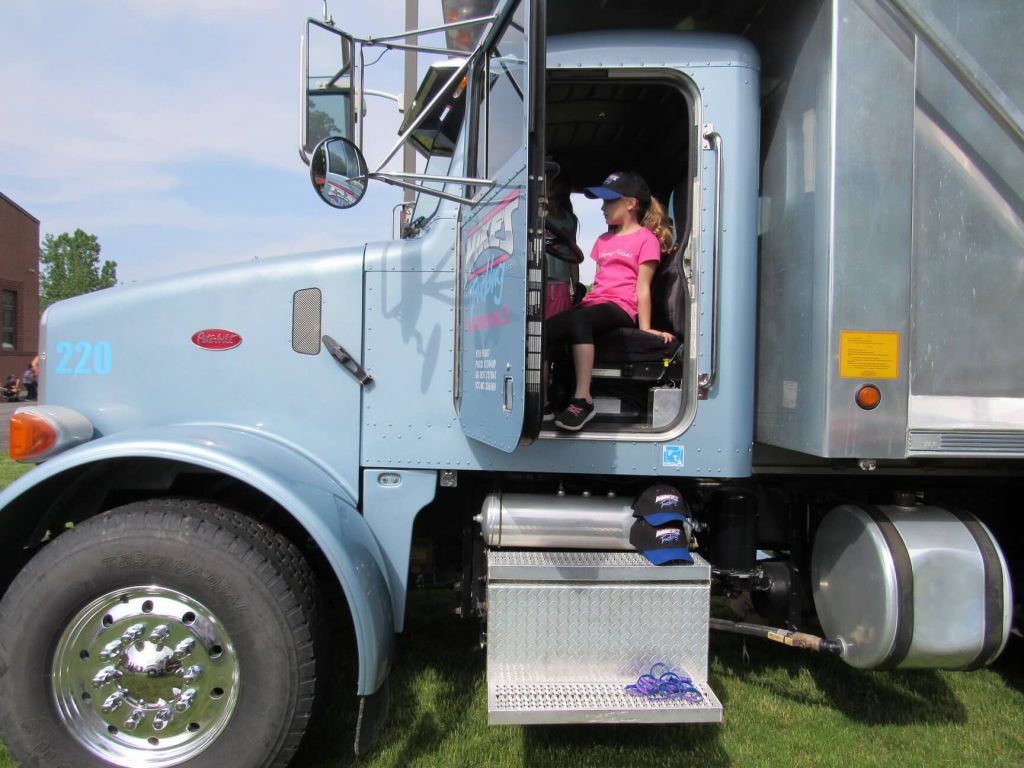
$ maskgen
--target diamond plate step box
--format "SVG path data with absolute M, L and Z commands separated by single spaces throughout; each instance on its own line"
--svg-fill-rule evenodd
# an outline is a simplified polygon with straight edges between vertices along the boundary
M 721 722 L 722 706 L 707 683 L 710 566 L 696 554 L 692 566 L 653 566 L 636 552 L 524 552 L 491 550 L 488 554 L 488 631 L 487 662 L 489 723 L 498 724 Z M 624 689 L 661 661 L 678 674 L 690 676 L 703 695 L 699 703 L 631 696 Z

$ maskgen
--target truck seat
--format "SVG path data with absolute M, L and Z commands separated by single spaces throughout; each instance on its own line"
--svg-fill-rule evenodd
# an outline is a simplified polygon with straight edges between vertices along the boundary
M 677 338 L 666 344 L 653 335 L 636 328 L 617 328 L 595 339 L 595 355 L 594 378 L 621 378 L 649 381 L 659 381 L 673 368 L 681 365 L 678 353 L 681 347 L 685 329 L 685 295 L 686 285 L 681 272 L 679 253 L 675 250 L 663 256 L 651 285 L 652 315 L 652 328 L 671 332 Z

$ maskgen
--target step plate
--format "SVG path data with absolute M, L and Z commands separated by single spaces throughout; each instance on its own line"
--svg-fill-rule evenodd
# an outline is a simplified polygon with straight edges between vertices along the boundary
M 489 721 L 494 724 L 721 722 L 722 706 L 707 685 L 708 664 L 709 566 L 696 556 L 693 566 L 652 566 L 640 554 L 625 552 L 488 552 L 487 676 Z M 659 663 L 693 679 L 705 698 L 699 703 L 632 696 L 624 688 Z
M 677 700 L 662 700 L 633 696 L 625 692 L 625 683 L 521 683 L 517 684 L 488 684 L 488 719 L 490 725 L 513 724 L 681 723 L 717 723 L 722 721 L 722 705 L 707 684 L 697 683 L 704 697 L 702 702 L 693 703 Z
M 488 577 L 490 581 L 582 581 L 605 582 L 609 581 L 628 582 L 640 581 L 649 582 L 708 582 L 710 578 L 710 564 L 696 553 L 692 553 L 693 564 L 654 566 L 638 552 L 541 551 L 488 550 Z

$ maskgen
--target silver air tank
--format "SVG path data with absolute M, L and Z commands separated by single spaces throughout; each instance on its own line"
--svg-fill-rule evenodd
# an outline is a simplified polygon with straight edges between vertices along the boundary
M 631 500 L 611 497 L 571 496 L 510 493 L 501 494 L 493 493 L 486 498 L 478 519 L 486 545 L 496 548 L 508 547 L 515 548 L 610 550 L 634 550 L 629 540 L 630 528 L 634 522 Z
M 951 507 L 847 504 L 831 509 L 818 527 L 812 551 L 812 580 L 815 607 L 826 636 L 842 643 L 842 658 L 853 666 L 866 669 L 919 668 L 974 669 L 992 662 L 1005 646 L 1010 630 L 1013 599 L 1005 557 L 987 527 L 970 513 Z

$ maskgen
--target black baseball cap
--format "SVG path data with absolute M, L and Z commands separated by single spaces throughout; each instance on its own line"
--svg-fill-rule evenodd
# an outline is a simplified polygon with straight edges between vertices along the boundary
M 689 548 L 692 524 L 687 503 L 673 486 L 656 485 L 649 488 L 638 497 L 633 506 L 633 515 L 636 519 L 630 530 L 630 543 L 652 563 L 658 565 L 674 563 L 693 563 Z
M 649 187 L 642 177 L 635 173 L 629 172 L 616 172 L 609 175 L 599 187 L 589 187 L 584 189 L 585 196 L 592 199 L 614 200 L 623 197 L 632 197 L 645 204 L 650 202 L 651 198 Z

